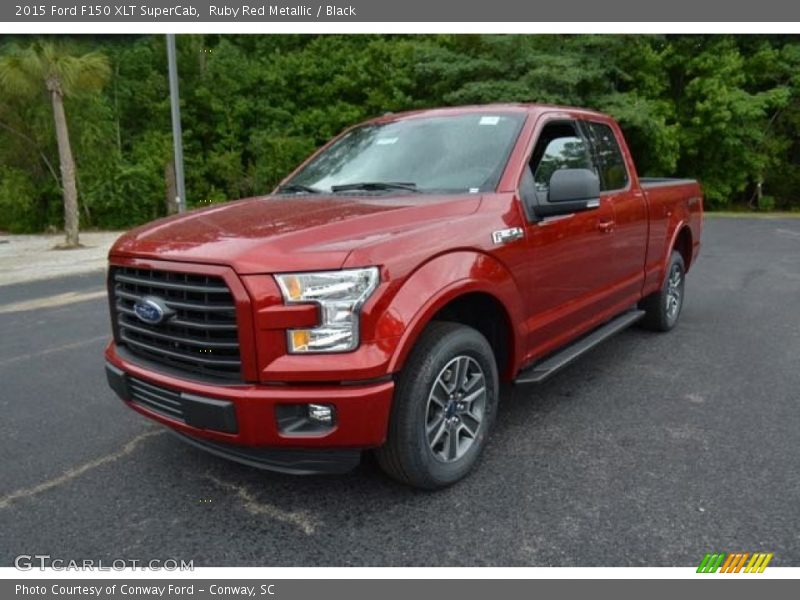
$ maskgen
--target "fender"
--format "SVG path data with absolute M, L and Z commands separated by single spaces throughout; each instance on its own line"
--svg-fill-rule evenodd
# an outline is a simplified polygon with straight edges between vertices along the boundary
M 642 297 L 646 297 L 650 294 L 659 290 L 663 284 L 665 279 L 667 266 L 672 250 L 683 227 L 688 225 L 685 219 L 679 218 L 670 235 L 667 239 L 665 246 L 662 250 L 662 256 L 654 266 L 647 268 L 645 274 L 645 280 L 642 287 Z
M 672 251 L 675 247 L 678 238 L 684 228 L 688 228 L 693 239 L 694 236 L 689 223 L 686 219 L 680 218 L 672 232 L 669 242 L 665 250 L 662 262 L 662 274 L 665 275 L 667 267 Z M 690 264 L 686 264 L 686 271 L 688 272 Z
M 650 239 L 648 243 L 648 250 L 645 261 L 645 277 L 642 287 L 641 296 L 645 297 L 659 290 L 663 285 L 671 253 L 683 228 L 688 227 L 694 240 L 697 236 L 691 225 L 692 214 L 687 206 L 680 202 L 671 210 L 663 204 L 656 208 L 649 204 L 648 209 L 651 226 L 648 231 L 648 238 L 653 237 L 652 226 L 653 218 L 659 219 L 661 215 L 653 215 L 654 209 L 657 213 L 663 210 L 663 217 L 667 218 L 666 231 L 662 240 L 663 245 L 658 256 L 658 248 L 649 249 Z M 658 239 L 651 242 L 657 243 Z
M 512 368 L 516 370 L 518 360 L 523 354 L 521 343 L 526 337 L 514 327 L 525 322 L 520 292 L 511 274 L 501 262 L 489 255 L 476 251 L 457 251 L 436 257 L 421 266 L 408 277 L 381 318 L 393 323 L 403 323 L 404 329 L 389 363 L 389 373 L 400 370 L 419 336 L 435 314 L 450 301 L 467 293 L 482 292 L 495 298 L 505 310 L 511 324 L 512 354 L 510 362 Z M 419 301 L 423 298 L 428 298 L 423 302 Z

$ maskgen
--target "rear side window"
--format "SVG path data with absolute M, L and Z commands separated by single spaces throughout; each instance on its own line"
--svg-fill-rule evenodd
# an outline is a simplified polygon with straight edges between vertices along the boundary
M 602 191 L 623 189 L 627 186 L 629 180 L 625 162 L 613 131 L 607 124 L 591 122 L 586 124 L 593 144 L 598 164 Z

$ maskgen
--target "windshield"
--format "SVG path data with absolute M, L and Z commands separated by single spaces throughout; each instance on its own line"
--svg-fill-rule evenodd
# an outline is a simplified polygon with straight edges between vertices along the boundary
M 516 113 L 471 113 L 461 115 L 414 118 L 380 124 L 369 124 L 353 129 L 312 160 L 280 189 L 297 193 L 340 192 L 355 190 L 380 191 L 393 190 L 450 193 L 455 191 L 476 193 L 495 189 L 524 120 L 524 115 Z

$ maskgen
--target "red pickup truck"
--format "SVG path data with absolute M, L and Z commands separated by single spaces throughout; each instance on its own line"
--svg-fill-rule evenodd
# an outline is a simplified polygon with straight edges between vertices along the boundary
M 684 300 L 684 277 L 698 255 L 702 223 L 702 193 L 697 181 L 639 178 L 618 125 L 610 117 L 589 110 L 539 105 L 503 104 L 389 114 L 348 129 L 309 158 L 270 195 L 227 203 L 156 221 L 124 234 L 111 249 L 108 282 L 113 338 L 105 352 L 109 384 L 132 409 L 173 429 L 186 441 L 215 454 L 253 466 L 292 473 L 344 472 L 357 464 L 364 449 L 374 449 L 381 466 L 395 479 L 428 490 L 454 483 L 470 471 L 484 447 L 498 407 L 500 382 L 538 383 L 610 335 L 634 323 L 663 332 L 675 327 Z

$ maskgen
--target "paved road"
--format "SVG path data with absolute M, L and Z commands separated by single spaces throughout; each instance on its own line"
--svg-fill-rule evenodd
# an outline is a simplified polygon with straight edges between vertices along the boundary
M 300 478 L 264 473 L 223 461 L 187 446 L 124 407 L 105 386 L 101 353 L 108 330 L 107 308 L 102 297 L 52 308 L 0 314 L 0 451 L 0 565 L 9 565 L 17 554 L 47 553 L 62 558 L 183 558 L 201 566 L 311 565 L 694 566 L 707 551 L 774 551 L 774 565 L 800 565 L 800 242 L 800 220 L 709 219 L 702 258 L 689 275 L 687 301 L 679 328 L 664 336 L 633 329 L 617 336 L 543 386 L 516 390 L 505 396 L 492 442 L 475 475 L 451 489 L 433 494 L 410 490 L 385 479 L 370 460 L 347 476 Z M 0 289 L 0 306 L 73 291 L 89 293 L 102 287 L 101 274 Z

